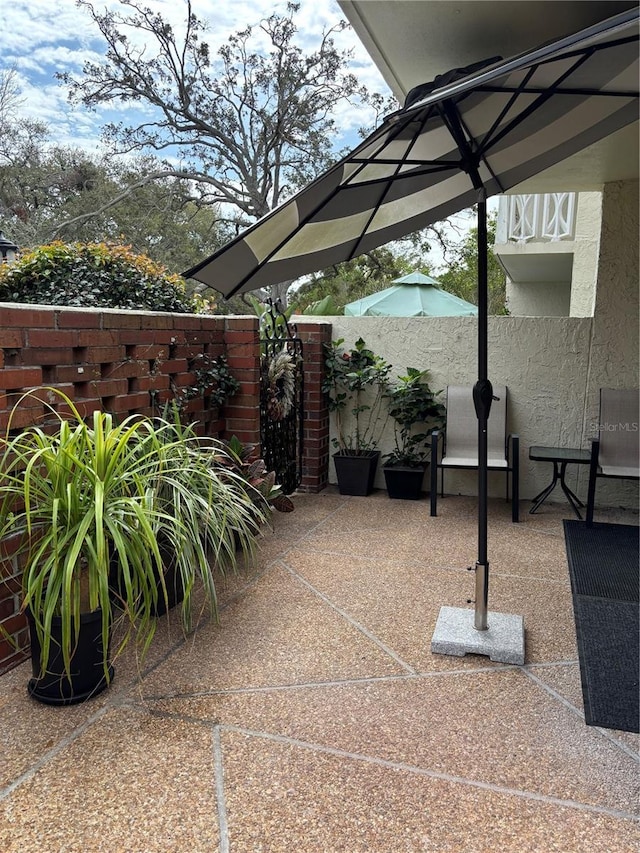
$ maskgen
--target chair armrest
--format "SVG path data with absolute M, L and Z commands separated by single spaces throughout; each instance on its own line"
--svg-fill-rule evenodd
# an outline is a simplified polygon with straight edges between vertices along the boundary
M 430 516 L 437 516 L 437 481 L 438 459 L 438 445 L 440 434 L 440 430 L 434 430 L 431 435 L 430 479 Z
M 596 482 L 599 464 L 599 458 L 600 438 L 592 439 L 591 450 L 591 456 L 589 470 L 589 477 L 586 516 L 586 526 L 591 527 L 593 523 L 593 519 L 595 499 L 595 494 Z
M 507 441 L 507 445 L 511 444 L 511 458 L 507 453 L 507 463 L 511 470 L 512 476 L 512 522 L 519 522 L 519 467 L 520 445 L 519 434 L 509 434 Z

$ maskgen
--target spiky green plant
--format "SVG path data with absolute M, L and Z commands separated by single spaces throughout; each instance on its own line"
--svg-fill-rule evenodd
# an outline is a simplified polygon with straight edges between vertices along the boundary
M 53 616 L 62 618 L 62 653 L 66 675 L 70 675 L 72 653 L 78 640 L 81 613 L 101 610 L 105 679 L 109 679 L 109 636 L 113 621 L 122 610 L 126 627 L 114 658 L 134 636 L 144 655 L 152 639 L 159 596 L 168 601 L 159 544 L 170 543 L 185 587 L 183 625 L 191 628 L 191 593 L 198 578 L 204 583 L 205 598 L 216 610 L 215 571 L 235 567 L 237 541 L 245 553 L 252 553 L 255 509 L 241 484 L 218 476 L 208 463 L 211 450 L 172 421 L 131 416 L 116 424 L 112 415 L 95 410 L 91 422 L 85 422 L 71 400 L 57 388 L 42 388 L 24 394 L 16 407 L 27 397 L 37 395 L 55 420 L 54 428 L 33 426 L 12 437 L 10 419 L 6 437 L 0 443 L 0 539 L 15 537 L 22 567 L 23 608 L 30 608 L 41 649 L 41 674 L 46 672 L 51 653 L 51 630 Z M 118 580 L 114 587 L 114 564 Z M 224 452 L 219 442 L 214 450 Z

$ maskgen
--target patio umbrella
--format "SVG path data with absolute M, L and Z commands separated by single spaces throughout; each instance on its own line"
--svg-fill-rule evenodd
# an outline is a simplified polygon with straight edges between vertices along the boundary
M 495 58 L 466 69 L 452 71 L 410 92 L 403 108 L 386 118 L 379 128 L 343 160 L 215 254 L 184 274 L 229 295 L 285 281 L 342 262 L 478 203 L 478 381 L 474 389 L 479 440 L 478 559 L 476 563 L 475 629 L 486 631 L 488 590 L 486 430 L 493 390 L 487 373 L 487 258 L 486 197 L 502 193 L 638 119 L 638 11 L 637 7 L 586 29 L 505 61 Z
M 412 317 L 477 316 L 477 307 L 455 295 L 439 288 L 437 280 L 418 272 L 414 272 L 392 281 L 392 286 L 345 305 L 344 314 L 348 316 L 385 316 Z

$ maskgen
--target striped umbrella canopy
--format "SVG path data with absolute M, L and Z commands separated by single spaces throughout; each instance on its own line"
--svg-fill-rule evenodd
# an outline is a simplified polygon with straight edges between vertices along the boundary
M 637 119 L 638 61 L 638 9 L 634 9 L 509 61 L 490 61 L 486 69 L 467 75 L 457 69 L 409 93 L 405 107 L 390 116 L 361 145 L 316 180 L 221 249 L 184 273 L 227 296 L 294 279 L 346 260 L 416 231 L 476 203 L 479 189 L 487 196 L 502 193 Z
M 486 197 L 504 192 L 638 119 L 638 7 L 578 32 L 508 60 L 494 58 L 466 69 L 450 71 L 408 94 L 404 107 L 391 115 L 357 148 L 324 174 L 209 258 L 184 273 L 228 296 L 297 278 L 344 261 L 413 232 L 478 203 L 478 380 L 474 389 L 478 426 L 478 547 L 475 628 L 485 631 L 488 596 L 486 431 L 493 390 L 487 375 L 487 260 Z

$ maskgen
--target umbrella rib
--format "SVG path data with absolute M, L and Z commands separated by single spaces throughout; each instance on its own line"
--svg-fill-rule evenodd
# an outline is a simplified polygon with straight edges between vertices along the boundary
M 556 80 L 554 84 L 548 87 L 547 91 L 541 94 L 530 104 L 508 123 L 492 138 L 487 134 L 483 140 L 483 158 L 489 148 L 493 147 L 512 131 L 515 127 L 521 124 L 527 118 L 534 113 L 555 94 L 556 88 L 562 81 L 570 76 L 592 56 L 593 50 L 584 52 L 577 61 Z M 535 65 L 532 70 L 537 70 L 540 65 Z M 523 89 L 522 94 L 527 94 L 527 91 Z
M 323 198 L 321 203 L 315 206 L 298 224 L 296 234 L 330 201 L 341 191 L 347 190 L 355 177 L 360 174 L 370 161 L 366 160 L 359 161 L 352 157 L 346 157 L 341 163 L 337 164 L 334 169 L 352 162 L 359 162 L 358 168 L 344 182 L 340 182 L 327 197 Z M 258 263 L 243 277 L 226 298 L 230 298 L 243 288 L 244 284 L 249 281 L 259 268 L 266 266 L 291 238 L 290 234 L 282 240 Z M 383 150 L 410 124 L 415 121 L 415 116 L 408 116 L 402 121 L 398 121 L 396 126 L 392 126 L 379 150 Z M 363 236 L 368 227 L 380 204 L 378 204 L 363 231 Z M 235 242 L 245 239 L 248 232 L 244 232 Z M 404 158 L 398 161 L 398 169 L 404 162 Z M 356 255 L 352 252 L 346 260 L 350 260 Z M 415 135 L 407 151 L 414 145 Z M 430 109 L 421 126 L 421 130 L 430 112 Z M 286 203 L 295 203 L 295 196 Z M 359 182 L 358 186 L 365 185 L 369 182 Z M 257 222 L 252 228 L 259 226 L 261 222 Z M 384 182 L 382 178 L 373 183 Z M 382 196 L 382 200 L 388 191 L 389 187 Z M 361 237 L 355 247 L 361 243 Z M 197 271 L 198 267 L 188 272 Z M 367 145 L 366 140 L 363 146 Z
M 423 175 L 430 175 L 459 169 L 462 167 L 459 160 L 454 162 L 448 162 L 440 168 L 430 164 L 422 167 L 418 167 L 403 175 L 394 174 L 396 175 L 377 178 L 372 178 L 365 181 L 359 181 L 358 184 L 345 185 L 341 188 L 343 192 L 347 193 L 351 190 L 357 190 L 363 187 L 379 185 L 392 181 L 395 183 L 406 180 L 411 180 Z
M 631 98 L 638 97 L 640 91 L 603 90 L 584 88 L 569 88 L 563 87 L 555 90 L 554 94 L 571 96 L 580 95 L 592 97 L 598 97 Z M 521 93 L 521 88 L 516 86 L 509 86 L 487 85 L 488 86 L 479 87 L 477 91 L 489 93 Z M 529 94 L 543 94 L 548 91 L 546 87 L 541 86 L 539 87 L 530 87 L 525 91 Z
M 429 108 L 420 123 L 419 130 L 413 134 L 413 138 L 405 152 L 405 156 L 401 158 L 396 167 L 395 174 L 381 181 L 383 184 L 386 180 L 387 185 L 381 194 L 357 240 L 352 251 L 348 254 L 347 261 L 351 260 L 359 254 L 358 250 L 371 224 L 388 193 L 394 180 L 398 180 L 398 170 L 403 166 L 408 155 L 425 126 L 427 121 L 430 117 L 433 110 Z M 415 177 L 415 173 L 411 174 Z

